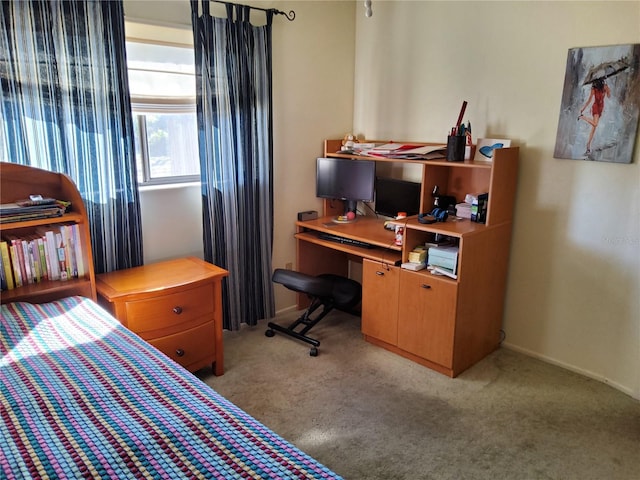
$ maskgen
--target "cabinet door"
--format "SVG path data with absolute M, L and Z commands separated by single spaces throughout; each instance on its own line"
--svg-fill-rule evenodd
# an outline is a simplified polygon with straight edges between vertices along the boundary
M 455 283 L 426 274 L 403 270 L 400 274 L 400 289 L 402 296 L 399 307 L 398 345 L 401 349 L 448 368 L 452 368 L 452 364 L 457 287 Z
M 362 320 L 362 333 L 393 345 L 397 344 L 398 309 L 399 267 L 383 265 L 379 262 L 363 259 L 363 287 L 362 310 L 361 316 Z

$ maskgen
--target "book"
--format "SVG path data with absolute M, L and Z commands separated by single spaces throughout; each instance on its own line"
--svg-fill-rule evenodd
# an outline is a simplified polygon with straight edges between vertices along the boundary
M 58 232 L 59 233 L 55 233 L 55 242 L 56 256 L 58 263 L 60 275 L 60 280 L 67 281 L 69 277 L 67 268 L 68 264 L 66 256 L 65 246 L 63 241 L 62 234 Z
M 26 278 L 26 284 L 34 284 L 34 278 L 32 274 L 31 264 L 29 250 L 28 245 L 28 241 L 20 238 L 21 256 L 21 260 L 22 264 L 21 267 L 24 267 L 25 273 L 23 277 L 23 282 Z
M 479 223 L 486 223 L 487 206 L 488 198 L 488 193 L 484 193 L 482 194 L 478 194 L 473 200 L 471 207 L 471 213 L 470 217 L 471 221 Z
M 60 275 L 58 258 L 57 254 L 54 227 L 50 226 L 36 228 L 36 232 L 43 238 L 45 253 L 45 257 L 47 262 L 48 278 L 50 280 L 60 280 Z
M 31 269 L 31 273 L 34 283 L 38 283 L 41 281 L 40 262 L 37 248 L 37 244 L 34 245 L 34 241 L 30 239 L 27 239 L 26 242 L 29 255 L 29 261 Z
M 82 248 L 80 228 L 77 223 L 72 225 L 72 235 L 76 261 L 77 275 L 80 279 L 86 275 L 84 264 L 83 252 Z
M 15 265 L 19 273 L 20 282 L 20 286 L 26 285 L 29 283 L 25 264 L 25 260 L 24 251 L 21 239 L 15 235 L 11 235 L 6 238 L 11 241 L 11 246 L 14 247 L 15 257 Z
M 0 256 L 2 259 L 2 263 L 6 282 L 8 290 L 12 290 L 15 286 L 13 270 L 11 263 L 9 248 L 7 241 L 0 241 Z
M 53 276 L 53 272 L 51 264 L 50 254 L 50 250 L 47 244 L 46 236 L 42 236 L 41 238 L 44 251 L 44 255 L 45 259 L 47 275 L 47 279 L 52 280 L 54 280 Z
M 46 253 L 44 245 L 44 241 L 42 237 L 38 237 L 33 240 L 37 246 L 40 260 L 40 269 L 42 273 L 42 280 L 48 280 L 49 276 L 49 270 L 47 266 Z
M 61 225 L 60 230 L 64 245 L 66 262 L 67 266 L 67 272 L 68 278 L 76 278 L 78 277 L 76 261 L 75 249 L 73 245 L 72 232 L 72 227 L 69 225 Z
M 14 277 L 15 287 L 23 287 L 21 271 L 19 264 L 19 257 L 17 251 L 17 247 L 12 243 L 9 247 L 10 256 Z
M 14 203 L 0 204 L 0 223 L 7 223 L 37 219 L 43 218 L 58 217 L 63 215 L 70 204 L 69 202 L 52 199 L 42 199 L 38 201 L 23 200 Z
M 6 275 L 4 268 L 4 261 L 2 257 L 0 255 L 0 290 L 5 291 L 3 290 L 8 290 Z

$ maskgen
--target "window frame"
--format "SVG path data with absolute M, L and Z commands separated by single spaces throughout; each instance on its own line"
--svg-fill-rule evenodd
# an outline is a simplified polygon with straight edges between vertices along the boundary
M 133 126 L 136 130 L 139 136 L 141 144 L 141 151 L 134 154 L 141 154 L 143 178 L 138 178 L 138 186 L 144 186 L 167 185 L 200 182 L 201 178 L 199 174 L 195 175 L 177 175 L 162 177 L 151 177 L 151 171 L 148 144 L 147 128 L 145 115 L 154 113 L 163 114 L 196 113 L 195 99 L 192 97 L 182 97 L 169 100 L 167 99 L 148 101 L 141 101 L 137 99 L 131 103 L 132 119 Z

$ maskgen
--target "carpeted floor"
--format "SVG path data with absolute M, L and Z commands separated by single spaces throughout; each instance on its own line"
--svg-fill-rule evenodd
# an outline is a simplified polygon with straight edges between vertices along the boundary
M 359 318 L 335 311 L 311 331 L 321 342 L 319 357 L 310 357 L 308 345 L 281 335 L 265 337 L 266 322 L 234 332 L 224 332 L 225 374 L 215 378 L 208 369 L 197 373 L 200 378 L 264 424 L 348 480 L 371 479 L 521 479 L 640 480 L 640 402 L 604 384 L 506 349 L 497 351 L 453 380 L 363 341 L 361 337 Z M 284 326 L 295 318 L 295 311 L 276 319 Z

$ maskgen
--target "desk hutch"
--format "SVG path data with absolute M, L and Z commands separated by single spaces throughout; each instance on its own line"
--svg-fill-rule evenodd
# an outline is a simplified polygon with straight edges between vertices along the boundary
M 460 203 L 467 193 L 488 193 L 486 224 L 450 219 L 443 223 L 421 224 L 415 216 L 401 221 L 404 226 L 403 246 L 396 246 L 394 232 L 384 229 L 384 220 L 365 216 L 352 223 L 332 223 L 333 216 L 343 213 L 342 201 L 324 201 L 322 218 L 296 222 L 297 262 L 299 271 L 310 274 L 333 273 L 348 276 L 348 261 L 363 262 L 362 334 L 367 341 L 452 377 L 456 376 L 498 348 L 500 342 L 518 168 L 519 148 L 513 147 L 495 150 L 493 161 L 404 160 L 372 158 L 379 162 L 406 162 L 422 164 L 421 212 L 432 210 L 432 189 L 437 184 L 440 194 L 454 196 Z M 433 239 L 436 233 L 457 241 L 459 248 L 457 279 L 433 275 L 428 270 L 414 271 L 403 269 L 398 265 L 408 261 L 409 253 L 415 247 Z M 318 236 L 323 232 L 371 243 L 375 248 L 368 249 L 324 240 Z M 324 156 L 371 160 L 372 157 L 340 154 L 341 140 L 325 140 Z M 299 307 L 304 303 L 304 297 L 298 296 Z

